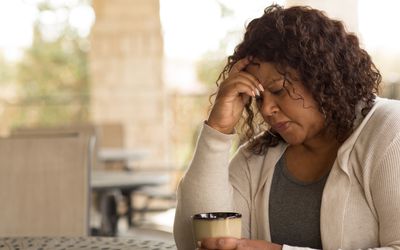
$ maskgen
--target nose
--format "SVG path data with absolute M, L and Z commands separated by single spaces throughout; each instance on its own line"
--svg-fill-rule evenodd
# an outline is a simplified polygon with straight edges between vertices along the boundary
M 273 96 L 270 94 L 264 93 L 264 97 L 260 109 L 261 114 L 265 117 L 270 117 L 277 114 L 279 110 L 279 107 L 276 101 L 275 100 L 274 96 Z

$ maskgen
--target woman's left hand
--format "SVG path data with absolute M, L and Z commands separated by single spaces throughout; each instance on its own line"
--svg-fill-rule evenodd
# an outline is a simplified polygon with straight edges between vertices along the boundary
M 209 238 L 202 241 L 199 250 L 282 250 L 282 245 L 260 240 L 240 239 L 234 238 L 223 237 L 219 238 Z

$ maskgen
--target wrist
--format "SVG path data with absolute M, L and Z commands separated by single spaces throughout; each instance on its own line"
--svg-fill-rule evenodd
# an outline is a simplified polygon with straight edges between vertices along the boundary
M 233 134 L 234 132 L 234 128 L 228 127 L 221 127 L 215 124 L 211 121 L 210 120 L 206 120 L 205 123 L 208 126 L 216 130 L 221 133 L 226 134 Z

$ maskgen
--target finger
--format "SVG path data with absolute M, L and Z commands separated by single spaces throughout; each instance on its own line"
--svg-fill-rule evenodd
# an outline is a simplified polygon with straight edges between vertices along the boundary
M 255 78 L 252 74 L 242 71 L 234 75 L 232 75 L 229 77 L 223 82 L 222 82 L 220 86 L 223 86 L 228 84 L 235 80 L 240 79 L 254 87 L 253 91 L 254 91 L 258 94 L 264 91 L 264 90 L 261 84 L 256 77 Z
M 222 250 L 235 249 L 237 245 L 238 239 L 236 238 L 226 237 L 223 237 L 219 238 L 208 238 L 202 241 L 202 245 L 201 243 L 202 248 L 211 249 L 220 249 Z
M 226 97 L 230 98 L 233 97 L 235 98 L 240 95 L 245 94 L 252 97 L 255 97 L 256 92 L 254 91 L 254 87 L 250 84 L 243 83 L 243 82 L 239 80 L 235 80 L 235 81 L 229 83 L 229 85 L 220 86 L 217 94 L 217 98 Z
M 222 90 L 222 93 L 226 93 L 226 91 L 236 90 L 235 95 L 237 94 L 244 93 L 248 94 L 250 96 L 260 95 L 261 92 L 256 88 L 255 84 L 252 80 L 247 77 L 242 75 L 239 75 L 234 78 L 228 80 L 220 85 L 220 89 Z
M 234 64 L 229 72 L 229 76 L 237 73 L 241 71 L 250 63 L 250 59 L 248 57 L 244 57 L 246 58 L 241 59 Z
M 259 92 L 259 93 L 264 91 L 264 89 L 259 80 L 253 75 L 247 72 L 243 71 L 238 73 L 241 75 L 239 76 L 241 76 L 248 79 L 255 88 L 255 90 Z
M 265 241 L 261 240 L 256 240 L 242 239 L 238 241 L 237 249 L 235 250 L 246 250 L 265 249 L 281 249 L 281 247 L 280 245 Z
M 244 81 L 235 81 L 237 82 L 233 82 L 232 85 L 234 89 L 235 93 L 235 95 L 246 94 L 249 96 L 255 97 L 258 93 L 255 89 L 254 86 L 248 83 L 242 82 Z

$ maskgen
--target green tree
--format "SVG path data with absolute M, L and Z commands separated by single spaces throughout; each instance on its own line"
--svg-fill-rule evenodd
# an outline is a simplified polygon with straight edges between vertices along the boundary
M 57 37 L 53 40 L 45 39 L 42 25 L 38 17 L 34 24 L 33 42 L 31 47 L 25 50 L 22 60 L 16 65 L 16 80 L 19 85 L 19 98 L 20 110 L 13 126 L 42 125 L 52 125 L 69 123 L 84 122 L 88 120 L 89 92 L 89 85 L 87 67 L 87 38 L 80 37 L 77 31 L 66 22 L 61 24 L 62 26 Z M 55 8 L 45 2 L 38 5 L 39 14 L 45 11 L 55 11 Z M 64 7 L 68 11 L 68 7 Z
M 211 88 L 215 86 L 217 80 L 226 62 L 225 59 L 226 55 L 224 54 L 223 47 L 219 50 L 206 52 L 196 63 L 196 71 L 198 79 L 204 84 Z
M 13 77 L 13 68 L 11 64 L 5 60 L 4 56 L 0 52 L 0 86 L 4 84 L 9 84 Z

